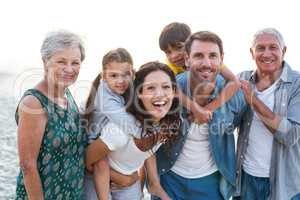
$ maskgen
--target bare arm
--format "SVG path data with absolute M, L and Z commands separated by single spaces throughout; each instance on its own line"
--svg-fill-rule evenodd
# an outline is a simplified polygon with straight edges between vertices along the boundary
M 112 169 L 110 169 L 110 178 L 113 183 L 121 187 L 125 187 L 130 186 L 136 182 L 139 178 L 139 176 L 137 172 L 132 173 L 134 174 L 129 175 L 125 175 L 118 172 Z
M 145 161 L 145 166 L 147 171 L 147 175 L 149 182 L 149 193 L 151 193 L 151 194 L 161 198 L 163 200 L 171 200 L 167 193 L 164 190 L 161 186 L 157 170 L 156 160 L 156 156 L 154 154 Z
M 138 171 L 139 180 L 141 184 L 141 189 L 143 192 L 144 188 L 146 179 L 146 170 L 144 164 L 143 165 Z
M 249 81 L 241 80 L 242 87 L 247 103 L 255 110 L 257 114 L 264 124 L 269 131 L 274 134 L 278 128 L 279 125 L 281 120 L 281 117 L 272 112 L 264 103 L 255 96 L 248 82 Z
M 221 106 L 231 98 L 238 90 L 241 86 L 241 84 L 237 77 L 225 66 L 223 65 L 221 68 L 220 72 L 221 74 L 228 82 L 222 90 L 217 98 L 215 99 L 204 108 L 206 108 L 211 111 L 213 111 L 220 107 Z
M 21 101 L 18 112 L 19 116 L 18 127 L 18 148 L 20 164 L 21 169 L 23 173 L 24 179 L 24 183 L 29 200 L 42 200 L 44 199 L 42 186 L 37 166 L 37 160 L 41 145 L 42 140 L 46 125 L 47 121 L 47 116 L 43 110 L 41 104 L 35 97 L 31 96 L 27 96 Z
M 181 104 L 187 109 L 192 112 L 194 117 L 198 123 L 206 123 L 210 121 L 212 117 L 212 113 L 208 110 L 202 107 L 195 101 L 192 100 L 188 97 L 178 88 L 177 93 L 177 95 L 179 99 Z

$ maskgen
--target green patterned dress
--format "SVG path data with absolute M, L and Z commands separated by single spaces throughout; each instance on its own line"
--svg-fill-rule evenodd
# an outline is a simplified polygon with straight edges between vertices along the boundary
M 84 170 L 84 154 L 86 143 L 85 134 L 80 129 L 80 118 L 77 106 L 68 89 L 66 92 L 68 104 L 66 110 L 50 100 L 40 92 L 34 89 L 31 89 L 26 91 L 23 97 L 29 95 L 35 96 L 40 102 L 44 110 L 47 112 L 48 120 L 44 133 L 37 161 L 38 169 L 42 184 L 45 200 L 75 200 L 82 199 Z M 22 172 L 20 171 L 17 181 L 16 194 L 16 200 L 28 199 L 24 185 Z M 18 119 L 17 113 L 15 118 Z

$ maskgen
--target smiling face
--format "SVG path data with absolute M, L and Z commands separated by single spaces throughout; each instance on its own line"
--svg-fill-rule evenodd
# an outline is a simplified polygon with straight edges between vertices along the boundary
M 281 70 L 282 64 L 286 50 L 286 47 L 281 47 L 280 43 L 279 42 L 276 38 L 276 37 L 271 34 L 264 34 L 257 37 L 253 46 L 250 50 L 253 59 L 256 63 L 258 72 L 260 74 L 272 74 L 276 72 Z
M 181 67 L 185 66 L 184 53 L 184 44 L 183 42 L 179 42 L 174 46 L 168 45 L 167 49 L 164 51 L 169 62 L 175 65 L 176 66 Z
M 221 66 L 223 58 L 223 55 L 220 54 L 220 50 L 218 45 L 215 43 L 207 41 L 194 40 L 191 46 L 189 55 L 186 55 L 186 60 L 191 72 L 191 78 L 196 81 L 200 83 L 209 82 L 214 82 L 220 66 Z
M 158 121 L 159 121 L 167 114 L 171 107 L 175 93 L 170 77 L 164 72 L 160 70 L 158 71 L 154 71 L 150 73 L 145 77 L 144 82 L 141 87 L 142 87 L 138 96 L 138 97 L 142 103 L 146 112 L 150 114 L 151 115 L 153 120 Z
M 116 62 L 115 61 L 108 63 L 105 67 L 103 76 L 103 80 L 105 80 L 112 91 L 119 95 L 123 95 L 129 86 L 129 84 L 133 77 L 133 69 L 131 64 L 126 62 Z
M 49 59 L 45 60 L 44 59 L 44 64 L 46 71 L 46 76 L 49 83 L 61 88 L 65 88 L 69 86 L 75 82 L 78 76 L 81 63 L 81 53 L 79 48 L 67 48 L 53 54 Z

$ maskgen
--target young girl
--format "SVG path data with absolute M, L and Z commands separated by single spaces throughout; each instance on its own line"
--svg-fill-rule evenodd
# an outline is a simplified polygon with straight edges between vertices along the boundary
M 130 128 L 132 122 L 125 110 L 125 95 L 133 78 L 133 63 L 132 58 L 127 49 L 121 48 L 109 51 L 103 58 L 102 63 L 102 74 L 99 74 L 94 81 L 86 104 L 85 115 L 88 125 L 88 137 L 90 142 L 98 138 L 101 133 L 102 128 L 109 122 L 112 122 L 118 125 L 125 133 L 129 134 L 135 130 Z M 94 165 L 93 176 L 96 188 L 98 198 L 102 200 L 108 199 L 109 193 L 109 181 L 111 175 L 114 180 L 115 178 L 118 184 L 122 185 L 124 180 L 115 173 L 109 173 L 109 167 L 107 162 L 104 158 Z M 136 173 L 135 176 L 129 176 L 128 179 L 132 178 L 135 179 L 139 178 Z
M 112 121 L 110 121 L 104 125 L 101 131 L 101 136 L 88 147 L 86 153 L 86 164 L 88 169 L 91 169 L 95 162 L 108 156 L 109 163 L 110 167 L 122 174 L 129 175 L 134 173 L 143 165 L 144 161 L 148 158 L 159 148 L 162 140 L 173 138 L 179 135 L 179 112 L 177 108 L 179 102 L 174 97 L 176 90 L 175 78 L 172 72 L 166 65 L 156 62 L 152 62 L 146 64 L 137 72 L 133 91 L 133 101 L 129 101 L 129 105 L 127 117 L 132 121 L 131 127 L 133 131 L 130 135 Z M 141 199 L 140 182 L 135 180 L 133 185 L 129 187 L 123 188 L 117 191 L 112 192 L 113 199 L 137 200 Z M 85 187 L 86 199 L 95 199 L 94 187 L 91 181 L 87 181 Z M 167 137 L 162 132 L 170 132 L 168 127 L 172 128 L 172 134 Z M 97 186 L 97 179 L 96 182 L 96 190 L 104 193 L 103 188 L 101 184 L 102 189 Z M 109 181 L 104 178 L 107 181 L 103 184 L 107 185 Z M 94 171 L 99 170 L 95 166 Z M 162 191 L 155 191 L 161 194 Z

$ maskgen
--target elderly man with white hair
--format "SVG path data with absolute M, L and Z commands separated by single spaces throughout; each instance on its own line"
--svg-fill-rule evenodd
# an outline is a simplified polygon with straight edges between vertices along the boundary
M 287 49 L 282 36 L 276 29 L 270 28 L 266 28 L 257 32 L 254 36 L 252 46 L 250 50 L 252 57 L 256 64 L 256 69 L 253 71 L 247 71 L 240 74 L 243 92 L 249 105 L 249 109 L 246 115 L 244 115 L 240 125 L 238 142 L 237 159 L 237 178 L 236 193 L 237 199 L 248 200 L 262 200 L 266 199 L 277 200 L 300 200 L 300 114 L 299 110 L 300 106 L 300 76 L 299 72 L 292 70 L 284 58 Z

